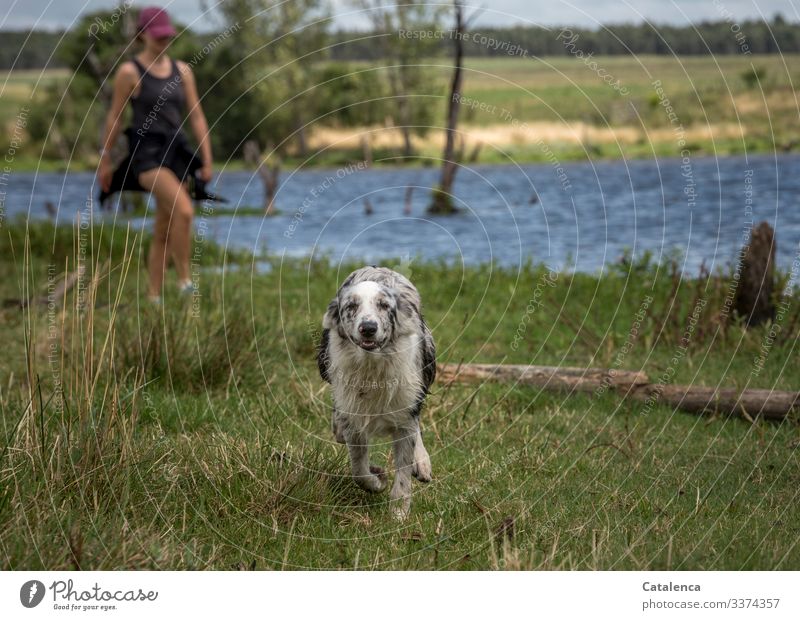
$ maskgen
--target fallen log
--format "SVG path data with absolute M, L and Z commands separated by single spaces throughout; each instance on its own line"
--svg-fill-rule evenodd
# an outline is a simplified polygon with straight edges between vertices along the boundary
M 730 415 L 738 415 L 750 421 L 759 416 L 773 420 L 782 420 L 793 410 L 800 410 L 800 392 L 759 389 L 720 388 L 699 386 L 673 385 L 658 385 L 648 384 L 634 388 L 629 395 L 638 400 L 647 400 L 655 397 L 660 402 L 671 405 L 691 413 L 722 413 Z
M 523 383 L 545 388 L 561 389 L 565 388 L 578 391 L 594 391 L 605 385 L 612 387 L 628 387 L 647 384 L 649 380 L 645 372 L 594 368 L 495 364 L 440 364 L 437 368 L 439 379 L 447 383 L 472 383 L 493 380 Z
M 651 384 L 646 372 L 638 371 L 596 368 L 564 367 L 500 364 L 440 364 L 437 368 L 439 379 L 446 384 L 461 383 L 480 383 L 486 381 L 497 381 L 530 385 L 548 390 L 574 392 L 596 392 L 607 389 L 612 389 L 626 397 L 641 401 L 661 402 L 692 413 L 720 413 L 740 416 L 751 421 L 759 416 L 773 420 L 783 420 L 792 410 L 800 410 L 800 392 L 760 389 L 749 389 L 741 390 L 736 388 Z
M 16 307 L 23 308 L 36 305 L 47 306 L 52 303 L 59 302 L 75 285 L 83 276 L 85 272 L 85 265 L 81 264 L 78 269 L 70 273 L 66 274 L 64 278 L 50 290 L 36 297 L 27 299 L 12 298 L 3 300 L 3 307 L 6 308 Z

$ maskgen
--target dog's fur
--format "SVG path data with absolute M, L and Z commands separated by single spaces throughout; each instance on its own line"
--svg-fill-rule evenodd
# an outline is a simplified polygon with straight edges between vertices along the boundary
M 431 480 L 431 462 L 421 438 L 419 418 L 421 407 L 436 374 L 435 347 L 432 335 L 422 316 L 420 296 L 413 284 L 404 276 L 386 268 L 372 266 L 359 269 L 348 276 L 329 305 L 323 319 L 323 329 L 318 354 L 320 376 L 332 385 L 333 402 L 332 427 L 337 441 L 347 444 L 354 478 L 361 487 L 374 493 L 386 489 L 386 476 L 383 470 L 369 464 L 368 449 L 370 439 L 378 434 L 392 437 L 395 478 L 390 497 L 396 517 L 403 518 L 409 513 L 411 498 L 411 475 L 424 483 Z

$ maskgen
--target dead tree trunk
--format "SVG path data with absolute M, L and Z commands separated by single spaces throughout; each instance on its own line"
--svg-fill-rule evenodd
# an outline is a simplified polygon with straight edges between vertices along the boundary
M 274 214 L 274 203 L 279 181 L 280 169 L 280 162 L 271 144 L 266 148 L 270 153 L 268 157 L 271 163 L 267 164 L 265 158 L 262 158 L 261 151 L 256 140 L 247 140 L 243 146 L 243 153 L 245 161 L 250 165 L 255 167 L 256 171 L 263 183 L 264 191 L 263 207 L 266 214 L 270 215 Z
M 782 420 L 792 411 L 800 410 L 800 392 L 760 389 L 739 389 L 735 388 L 652 384 L 644 372 L 611 369 L 494 364 L 442 364 L 437 367 L 438 379 L 446 383 L 481 383 L 487 381 L 501 381 L 530 385 L 553 391 L 597 393 L 601 390 L 612 389 L 624 397 L 640 401 L 662 403 L 693 413 L 720 413 L 740 416 L 751 421 L 759 416 L 774 420 Z
M 398 63 L 399 67 L 389 72 L 390 84 L 395 101 L 399 120 L 399 128 L 403 142 L 402 153 L 403 157 L 409 158 L 414 154 L 411 136 L 411 122 L 410 105 L 406 88 L 406 81 L 403 73 L 404 69 L 404 61 L 401 57 Z
M 773 293 L 775 280 L 774 269 L 775 253 L 774 230 L 765 220 L 753 230 L 750 243 L 742 249 L 739 259 L 739 279 L 736 291 L 734 307 L 737 315 L 743 318 L 748 326 L 758 325 L 775 318 L 775 308 Z
M 373 163 L 372 149 L 371 144 L 371 138 L 370 134 L 366 133 L 361 135 L 361 144 L 364 164 L 368 167 L 372 167 Z
M 411 215 L 412 211 L 412 201 L 414 186 L 407 186 L 405 194 L 404 207 L 403 211 L 404 215 Z
M 483 143 L 479 141 L 474 146 L 469 156 L 468 160 L 470 163 L 474 163 L 478 161 L 479 156 L 483 146 Z
M 305 125 L 301 118 L 298 115 L 296 123 L 296 132 L 298 155 L 303 158 L 307 157 L 308 153 L 308 144 Z
M 454 43 L 454 71 L 451 83 L 447 120 L 446 141 L 444 150 L 441 176 L 439 186 L 434 190 L 431 204 L 428 209 L 429 213 L 442 214 L 449 214 L 457 211 L 452 200 L 452 189 L 457 170 L 456 138 L 463 79 L 463 39 L 466 28 L 461 0 L 454 0 L 455 20 L 455 28 L 453 33 Z

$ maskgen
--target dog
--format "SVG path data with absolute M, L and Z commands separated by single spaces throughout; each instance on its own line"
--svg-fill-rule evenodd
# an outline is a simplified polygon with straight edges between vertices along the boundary
M 331 384 L 333 401 L 332 429 L 337 442 L 347 444 L 354 481 L 368 492 L 381 492 L 388 486 L 385 471 L 369 463 L 369 442 L 374 436 L 391 436 L 395 471 L 394 483 L 389 497 L 395 518 L 404 519 L 410 512 L 412 476 L 422 482 L 430 482 L 432 474 L 430 457 L 423 443 L 420 428 L 420 411 L 436 375 L 435 345 L 432 334 L 422 315 L 420 295 L 412 283 L 404 276 L 388 268 L 367 266 L 353 272 L 346 278 L 324 314 L 318 353 L 318 364 L 321 378 Z

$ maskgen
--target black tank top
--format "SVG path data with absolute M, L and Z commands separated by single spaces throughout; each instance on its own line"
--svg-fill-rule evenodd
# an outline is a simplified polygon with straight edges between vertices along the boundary
M 133 117 L 131 128 L 134 133 L 143 138 L 149 135 L 155 136 L 172 135 L 179 132 L 184 119 L 185 103 L 185 94 L 181 75 L 174 59 L 170 59 L 172 68 L 170 75 L 164 78 L 158 78 L 149 73 L 144 66 L 137 58 L 132 59 L 138 69 L 141 77 L 140 88 L 137 96 L 131 98 Z

